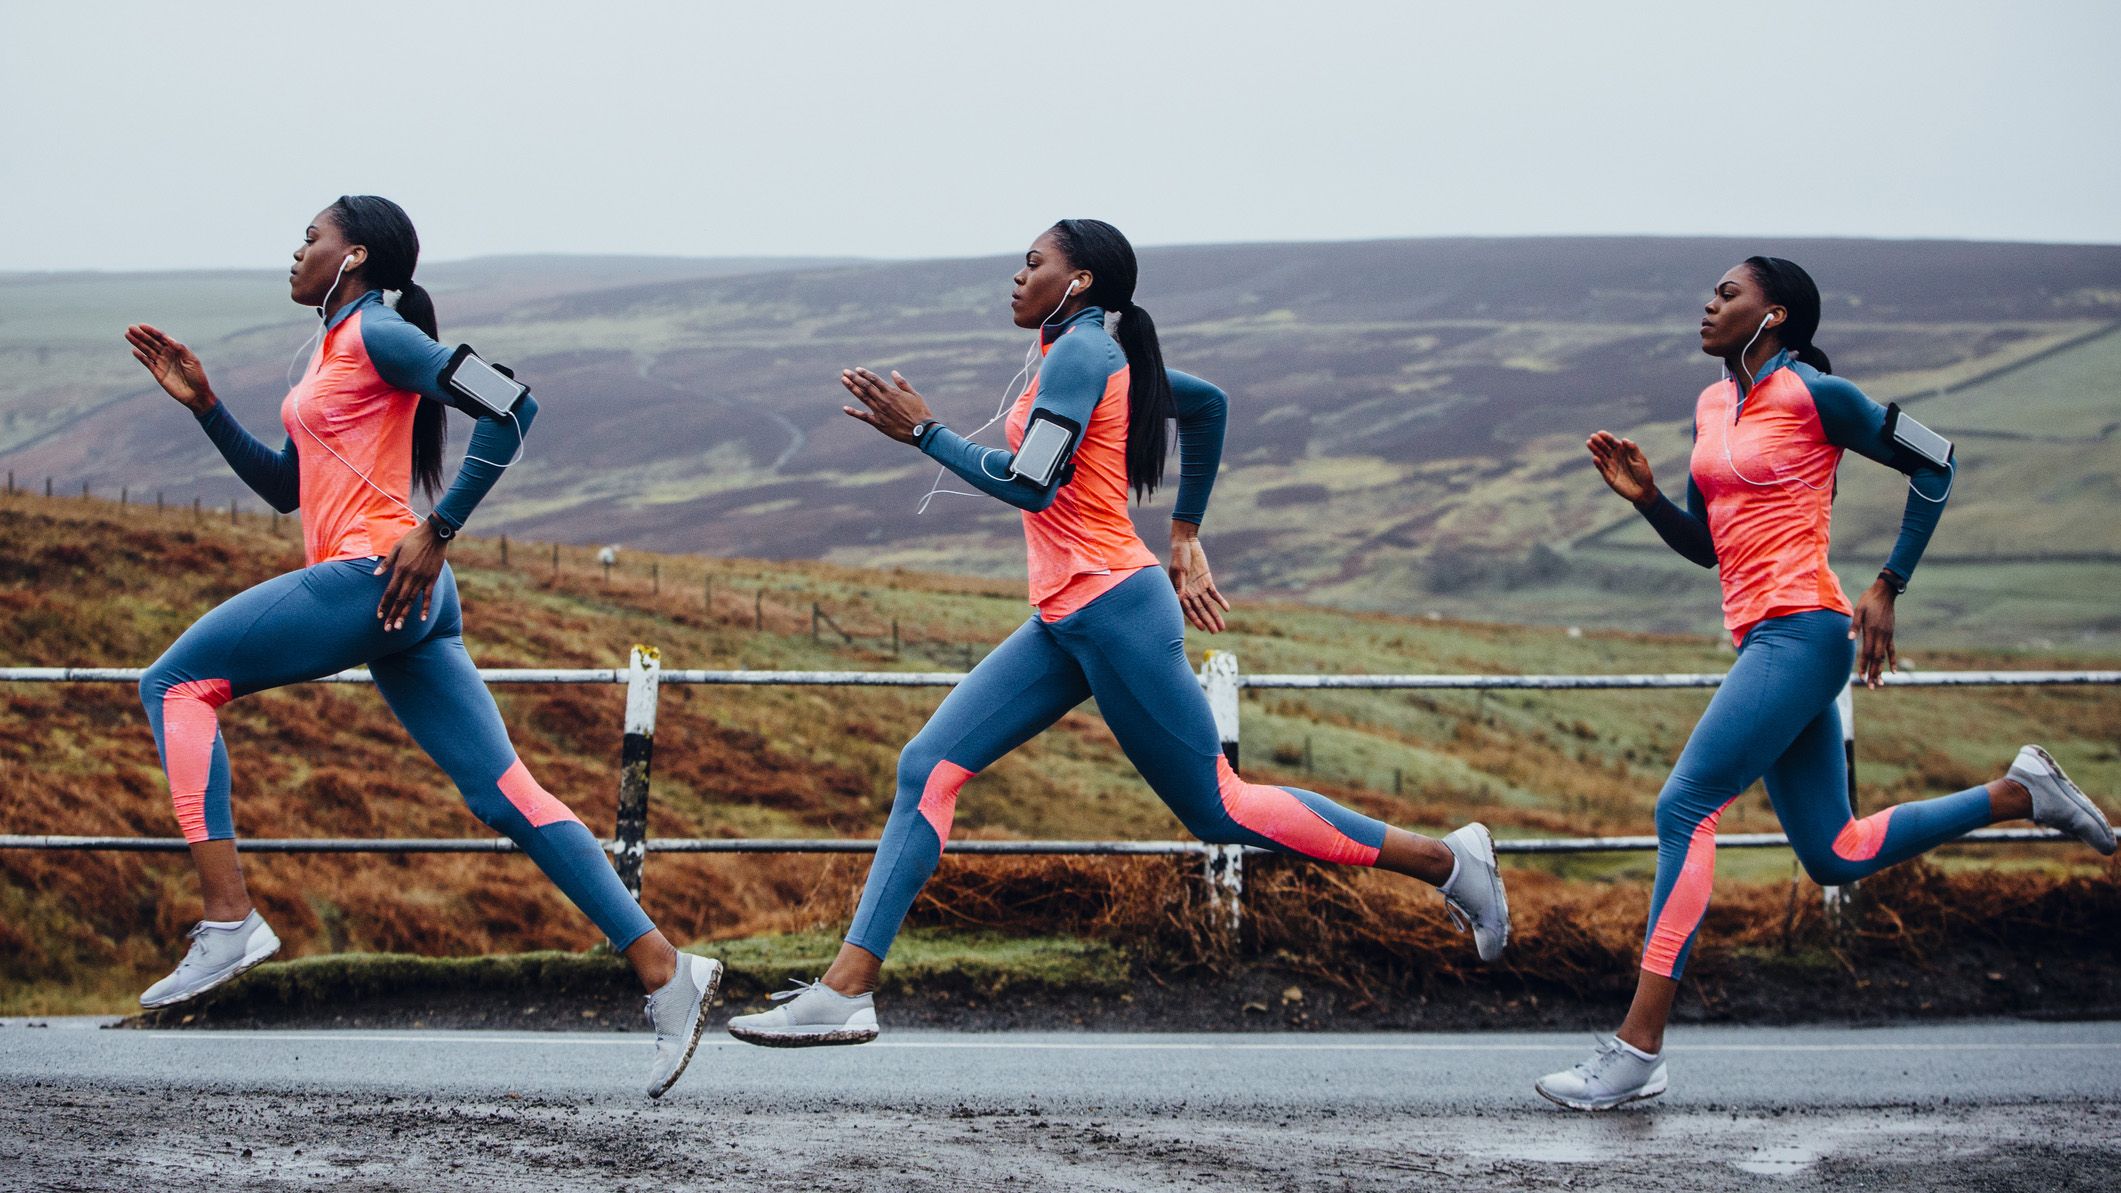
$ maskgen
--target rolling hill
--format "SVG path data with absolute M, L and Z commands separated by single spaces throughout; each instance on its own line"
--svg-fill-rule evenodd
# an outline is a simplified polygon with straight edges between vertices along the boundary
M 1682 467 L 1691 399 L 1717 367 L 1694 349 L 1694 315 L 1710 282 L 1735 259 L 1765 249 L 1808 263 L 1829 297 L 1821 344 L 1877 399 L 1901 401 L 1963 445 L 1960 488 L 1902 619 L 1911 643 L 2121 645 L 2121 531 L 2111 513 L 2121 466 L 2121 399 L 2111 382 L 2121 351 L 2121 247 L 1923 242 L 1614 239 L 1473 240 L 1181 247 L 1145 251 L 1141 301 L 1158 316 L 1170 362 L 1214 378 L 1234 395 L 1228 448 L 1207 531 L 1225 588 L 1359 609 L 1713 633 L 1714 578 L 1663 553 L 1591 474 L 1580 440 L 1601 426 L 1642 438 L 1666 478 Z M 1027 341 L 1002 318 L 1011 259 L 884 263 L 515 258 L 438 265 L 426 271 L 448 337 L 470 340 L 532 379 L 545 406 L 529 457 L 483 507 L 477 529 L 575 542 L 1012 576 L 1022 567 L 1015 514 L 990 501 L 946 498 L 914 516 L 934 469 L 840 415 L 836 369 L 855 362 L 904 371 L 954 426 L 975 427 L 992 413 Z M 147 319 L 192 340 L 232 408 L 252 427 L 269 431 L 292 357 L 311 328 L 274 272 L 210 275 L 0 275 L 0 467 L 61 490 L 247 498 L 183 415 L 144 380 L 116 340 L 124 323 Z M 1836 560 L 1851 580 L 1870 574 L 1898 519 L 1897 478 L 1860 462 L 1845 470 Z M 1153 544 L 1161 503 L 1139 514 Z

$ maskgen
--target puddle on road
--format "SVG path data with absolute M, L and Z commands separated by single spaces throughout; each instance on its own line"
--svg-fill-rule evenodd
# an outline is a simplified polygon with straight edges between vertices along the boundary
M 1619 1158 L 1636 1163 L 1662 1156 L 1693 1166 L 1720 1163 L 1750 1175 L 1774 1177 L 1798 1176 L 1824 1160 L 1838 1156 L 1890 1162 L 1896 1159 L 1929 1161 L 1980 1154 L 1990 1146 L 1983 1134 L 1958 1131 L 1954 1118 L 1873 1111 L 1766 1117 L 1755 1114 L 1633 1107 L 1595 1115 L 1541 1116 L 1483 1123 L 1483 1129 L 1454 1138 L 1454 1149 L 1462 1158 L 1504 1163 L 1571 1165 L 1611 1164 Z

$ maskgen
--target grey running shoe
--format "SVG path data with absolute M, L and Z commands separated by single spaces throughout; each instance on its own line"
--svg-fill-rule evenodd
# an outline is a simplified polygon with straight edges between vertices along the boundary
M 769 1047 L 796 1047 L 867 1043 L 880 1034 L 871 994 L 848 997 L 824 985 L 821 979 L 812 983 L 795 982 L 795 989 L 770 994 L 770 1000 L 784 1004 L 763 1012 L 731 1018 L 728 1028 L 730 1035 L 746 1042 Z
M 1535 1083 L 1535 1091 L 1548 1100 L 1566 1108 L 1585 1111 L 1607 1110 L 1633 1101 L 1655 1097 L 1667 1091 L 1668 1083 L 1667 1069 L 1661 1054 L 1646 1061 L 1615 1038 L 1601 1039 L 1592 1056 L 1568 1070 L 1546 1075 Z
M 2085 842 L 2104 856 L 2116 853 L 2115 834 L 2106 817 L 2087 795 L 2070 779 L 2046 751 L 2035 745 L 2025 745 L 2020 751 L 2007 773 L 2007 778 L 2024 786 L 2031 796 L 2034 822 L 2060 830 Z
M 1475 821 L 1445 836 L 1443 842 L 1457 860 L 1456 872 L 1441 889 L 1452 921 L 1463 931 L 1471 929 L 1480 961 L 1491 962 L 1501 957 L 1509 937 L 1509 909 L 1490 834 L 1483 824 Z
M 254 908 L 235 928 L 214 928 L 202 921 L 187 933 L 193 944 L 174 972 L 149 987 L 139 998 L 142 1008 L 156 1009 L 184 1002 L 230 981 L 279 951 L 281 942 Z
M 646 998 L 646 1015 L 655 1033 L 655 1055 L 646 1089 L 649 1096 L 656 1099 L 669 1089 L 684 1071 L 698 1045 L 724 971 L 719 960 L 680 953 L 679 965 L 671 980 Z

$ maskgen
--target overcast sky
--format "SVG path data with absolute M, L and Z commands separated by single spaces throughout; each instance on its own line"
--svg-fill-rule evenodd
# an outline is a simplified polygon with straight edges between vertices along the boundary
M 116 3 L 12 0 L 0 9 L 0 269 L 281 267 L 310 216 L 342 191 L 380 192 L 412 212 L 430 260 L 522 252 L 915 257 L 1013 252 L 1062 215 L 1110 219 L 1142 244 L 1462 235 L 1699 233 L 2121 241 L 2120 5 L 2109 0 L 2051 3 L 1345 3 L 1334 0 L 1198 3 L 532 3 Z

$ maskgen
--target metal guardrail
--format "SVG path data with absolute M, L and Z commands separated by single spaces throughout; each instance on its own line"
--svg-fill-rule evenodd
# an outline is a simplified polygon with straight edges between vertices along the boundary
M 965 672 L 806 671 L 663 669 L 657 649 L 636 645 L 624 669 L 479 669 L 488 684 L 623 684 L 628 687 L 615 837 L 605 845 L 630 892 L 639 897 L 642 861 L 647 853 L 873 854 L 879 842 L 865 839 L 649 838 L 646 827 L 657 695 L 662 685 L 912 687 L 948 687 L 964 680 Z M 1721 673 L 1658 673 L 1603 675 L 1483 675 L 1405 674 L 1372 675 L 1244 674 L 1230 652 L 1210 651 L 1199 672 L 1225 753 L 1235 767 L 1239 757 L 1239 694 L 1246 689 L 1323 690 L 1634 690 L 1714 688 L 1725 679 Z M 1201 856 L 1216 912 L 1231 929 L 1239 922 L 1243 860 L 1250 847 L 1189 841 L 963 840 L 948 844 L 948 853 L 963 855 Z M 506 853 L 518 850 L 507 838 L 383 839 L 294 838 L 244 840 L 245 853 Z M 1884 677 L 1888 687 L 2121 685 L 2121 671 L 1988 671 L 1903 672 Z M 0 849 L 181 852 L 189 848 L 181 838 L 0 835 Z M 1656 850 L 1653 835 L 1588 838 L 1496 839 L 1497 853 L 1533 855 Z M 0 682 L 137 683 L 144 672 L 139 668 L 0 667 Z M 1962 843 L 2067 841 L 2063 834 L 2043 829 L 1982 830 L 1959 839 Z M 1719 848 L 1787 848 L 1785 834 L 1720 834 Z M 1852 808 L 1855 788 L 1852 687 L 1840 697 Z M 367 669 L 353 669 L 318 678 L 319 683 L 373 683 Z M 1838 903 L 1839 891 L 1827 887 L 1828 903 Z

